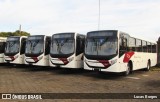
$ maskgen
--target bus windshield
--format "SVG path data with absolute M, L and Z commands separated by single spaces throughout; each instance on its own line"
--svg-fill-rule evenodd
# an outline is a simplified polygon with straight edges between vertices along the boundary
M 28 39 L 26 43 L 26 47 L 25 52 L 26 56 L 27 54 L 32 55 L 30 54 L 35 55 L 33 54 L 37 55 L 42 54 L 44 51 L 44 36 L 32 36 L 28 37 Z
M 17 54 L 19 52 L 20 46 L 20 38 L 18 37 L 11 37 L 13 38 L 8 38 L 6 44 L 5 50 L 5 54 Z
M 113 34 L 109 32 L 110 33 L 104 32 L 96 32 L 98 33 L 93 33 L 93 36 L 92 33 L 88 34 L 86 41 L 85 50 L 85 54 L 90 55 L 94 55 L 105 56 L 109 56 L 117 54 L 118 50 L 117 52 L 118 48 L 118 43 L 117 39 L 118 40 L 116 36 Z
M 53 55 L 57 55 L 70 54 L 74 52 L 74 34 L 70 33 L 72 34 L 68 33 L 64 33 L 66 34 L 56 34 L 52 36 L 53 41 L 52 39 L 50 54 Z

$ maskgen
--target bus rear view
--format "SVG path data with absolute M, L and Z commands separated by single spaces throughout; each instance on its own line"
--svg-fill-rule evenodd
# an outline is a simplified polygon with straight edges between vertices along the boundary
M 80 34 L 74 33 L 57 33 L 59 34 L 54 34 L 52 37 L 51 47 L 50 54 L 50 66 L 54 67 L 71 68 L 82 68 L 83 66 L 83 58 L 84 44 L 85 36 Z

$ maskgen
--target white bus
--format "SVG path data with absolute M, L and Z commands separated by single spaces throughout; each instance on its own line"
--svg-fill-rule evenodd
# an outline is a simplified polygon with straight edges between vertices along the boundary
M 25 50 L 26 38 L 28 37 L 24 36 L 10 36 L 12 37 L 7 37 L 6 45 L 5 47 L 5 51 L 4 55 L 5 53 L 4 60 L 6 63 L 17 64 L 24 64 L 24 54 Z
M 84 47 L 85 35 L 80 34 L 76 33 L 57 33 L 59 34 L 54 34 L 52 37 L 51 47 L 50 54 L 50 66 L 54 67 L 69 68 L 83 68 L 83 57 Z
M 84 59 L 84 69 L 89 70 L 94 70 L 108 72 L 116 72 L 118 73 L 123 71 L 126 76 L 134 70 L 142 69 L 144 68 L 147 70 L 149 70 L 149 68 L 156 65 L 157 61 L 156 44 L 143 40 L 132 37 L 130 35 L 123 32 L 121 32 L 117 30 L 103 30 L 99 31 L 95 31 L 89 32 L 87 34 L 85 46 Z
M 49 66 L 49 56 L 50 46 L 51 38 L 50 36 L 40 35 L 31 35 L 33 36 L 29 36 L 26 42 L 25 57 L 25 64 L 29 65 L 42 66 Z
M 7 38 L 5 37 L 0 37 L 0 63 L 4 63 L 4 54 L 6 41 Z

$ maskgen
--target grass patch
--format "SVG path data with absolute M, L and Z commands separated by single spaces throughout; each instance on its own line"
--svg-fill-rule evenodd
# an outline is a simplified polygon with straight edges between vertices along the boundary
M 153 67 L 149 70 L 154 71 L 160 71 L 160 67 Z

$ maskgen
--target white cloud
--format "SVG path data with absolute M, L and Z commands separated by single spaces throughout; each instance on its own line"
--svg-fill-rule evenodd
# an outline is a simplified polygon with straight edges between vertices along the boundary
M 61 32 L 70 31 L 74 31 L 82 33 L 85 33 L 91 30 L 98 30 L 98 0 L 41 0 L 0 0 L 0 31 L 13 31 L 18 28 L 18 24 L 22 24 L 22 29 L 31 33 L 32 34 L 43 34 L 50 35 L 54 33 Z M 160 22 L 160 13 L 159 15 L 160 7 L 159 8 L 160 0 L 101 0 L 101 22 L 100 29 L 117 29 L 129 33 L 133 36 L 152 41 L 156 41 L 159 36 L 160 28 L 159 30 Z

